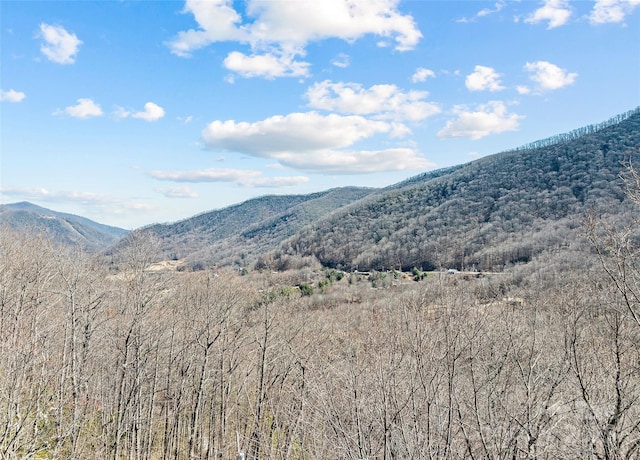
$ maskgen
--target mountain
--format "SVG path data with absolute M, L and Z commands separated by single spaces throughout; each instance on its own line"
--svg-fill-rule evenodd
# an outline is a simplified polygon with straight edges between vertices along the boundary
M 270 195 L 248 200 L 242 203 L 218 210 L 209 211 L 175 223 L 153 225 L 140 229 L 140 233 L 153 236 L 158 240 L 162 257 L 169 259 L 186 259 L 184 267 L 197 268 L 215 265 L 233 265 L 244 266 L 255 261 L 260 255 L 277 248 L 280 243 L 300 230 L 344 206 L 357 201 L 377 190 L 372 188 L 344 187 L 306 195 Z M 108 251 L 115 256 L 128 242 L 122 241 Z
M 599 124 L 586 127 L 513 150 L 482 158 L 467 164 L 417 176 L 366 197 L 307 227 L 283 243 L 274 256 L 314 256 L 325 266 L 347 269 L 433 268 L 438 267 L 501 269 L 510 264 L 527 261 L 541 252 L 570 246 L 579 234 L 585 213 L 634 215 L 626 198 L 621 173 L 625 164 L 640 145 L 640 108 Z
M 382 189 L 346 187 L 305 195 L 269 195 L 172 223 L 151 225 L 135 231 L 157 240 L 161 259 L 181 260 L 183 269 L 197 269 L 214 266 L 258 267 L 282 269 L 300 266 L 316 261 L 327 267 L 366 270 L 455 268 L 460 269 L 501 270 L 510 265 L 529 261 L 545 252 L 560 252 L 579 244 L 586 214 L 615 215 L 619 221 L 635 219 L 639 211 L 627 199 L 621 174 L 640 146 L 640 107 L 599 124 L 585 127 L 465 164 L 424 173 Z M 107 248 L 105 252 L 116 260 L 128 243 L 125 230 L 105 226 L 80 217 L 47 210 L 28 203 L 0 206 L 0 223 L 49 235 L 59 242 L 77 244 L 89 249 Z
M 28 202 L 21 202 L 12 204 L 0 205 L 0 227 L 5 226 L 16 231 L 40 234 L 52 239 L 54 243 L 76 245 L 90 251 L 102 250 L 118 241 L 129 232 L 125 229 L 104 225 L 83 217 L 71 214 L 58 212 L 38 206 Z

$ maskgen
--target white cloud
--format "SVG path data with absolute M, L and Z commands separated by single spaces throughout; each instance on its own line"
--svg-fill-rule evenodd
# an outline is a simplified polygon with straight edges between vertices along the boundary
M 572 13 L 571 8 L 570 10 L 568 0 L 544 0 L 544 5 L 528 16 L 525 20 L 526 23 L 536 24 L 544 21 L 548 21 L 548 25 L 547 28 L 550 29 L 561 26 L 567 23 Z
M 485 91 L 487 90 L 493 92 L 503 90 L 505 87 L 501 85 L 500 76 L 493 68 L 479 65 L 476 65 L 473 72 L 466 77 L 465 84 L 470 91 Z
M 350 149 L 355 143 L 379 134 L 387 135 L 391 137 L 409 132 L 403 124 L 372 120 L 359 116 L 344 116 L 333 114 L 324 116 L 314 112 L 294 113 L 284 116 L 275 116 L 254 123 L 229 121 L 215 121 L 209 124 L 201 134 L 207 149 L 233 151 L 257 157 L 274 159 L 286 166 L 302 170 L 323 172 L 335 174 L 427 168 L 433 165 L 421 157 L 417 151 L 410 149 L 392 149 L 369 151 Z
M 517 92 L 522 95 L 530 94 L 531 93 L 531 89 L 529 87 L 522 85 L 518 85 L 516 88 Z
M 176 187 L 162 188 L 156 190 L 163 195 L 168 198 L 197 198 L 199 194 L 186 186 L 181 187 Z
M 178 182 L 190 182 L 194 183 L 203 182 L 242 182 L 262 174 L 260 171 L 223 168 L 211 168 L 207 169 L 186 171 L 166 171 L 154 170 L 149 173 L 154 179 L 163 180 Z
M 443 138 L 451 138 L 464 137 L 476 140 L 491 134 L 496 134 L 509 131 L 514 131 L 518 129 L 520 120 L 522 116 L 515 114 L 509 114 L 506 105 L 500 101 L 492 101 L 487 104 L 481 105 L 474 111 L 469 109 L 465 106 L 458 106 L 454 107 L 453 112 L 458 118 L 448 121 L 445 127 L 437 133 L 438 137 Z
M 130 117 L 144 120 L 150 122 L 156 121 L 164 117 L 165 113 L 164 109 L 158 105 L 152 102 L 147 102 L 144 106 L 144 111 L 132 112 L 131 110 L 121 107 L 117 107 L 115 111 L 112 113 L 113 117 L 119 120 Z M 187 117 L 184 122 L 185 124 L 191 121 L 191 117 Z
M 595 24 L 612 23 L 617 23 L 622 22 L 627 15 L 631 14 L 636 7 L 640 4 L 640 0 L 596 0 L 595 4 L 589 18 L 591 23 Z
M 334 0 L 295 2 L 270 2 L 251 0 L 248 5 L 249 15 L 256 18 L 251 30 L 252 36 L 260 41 L 302 45 L 314 41 L 330 38 L 338 38 L 348 41 L 354 41 L 368 34 L 394 39 L 396 44 L 395 49 L 401 51 L 411 49 L 416 45 L 422 36 L 411 16 L 400 14 L 397 9 L 399 0 Z
M 26 94 L 23 92 L 16 91 L 12 89 L 8 90 L 9 91 L 0 90 L 0 101 L 5 102 L 9 102 L 16 103 L 21 101 L 26 98 Z
M 34 198 L 47 198 L 53 195 L 45 188 L 32 188 L 9 186 L 0 186 L 0 193 L 9 196 L 16 196 Z
M 115 111 L 113 111 L 112 115 L 115 119 L 119 120 L 127 118 L 131 115 L 131 111 L 128 110 L 123 107 L 117 107 Z
M 270 53 L 249 56 L 237 51 L 231 52 L 224 60 L 223 63 L 226 68 L 239 74 L 244 77 L 263 77 L 268 79 L 272 79 L 278 77 L 284 77 L 307 76 L 308 72 L 309 63 L 295 60 L 295 55 L 277 55 Z
M 151 171 L 149 174 L 156 179 L 167 181 L 196 183 L 205 182 L 222 182 L 233 183 L 245 187 L 255 187 L 276 188 L 293 186 L 308 182 L 310 178 L 303 176 L 289 176 L 263 177 L 262 172 L 255 170 L 249 170 L 222 168 L 209 168 L 209 169 L 182 171 Z M 191 192 L 188 187 L 177 187 L 166 189 L 159 189 L 166 192 L 179 193 Z
M 101 107 L 92 100 L 88 98 L 81 98 L 77 100 L 78 104 L 74 106 L 69 106 L 65 108 L 64 113 L 70 116 L 83 119 L 93 117 L 98 117 L 104 115 Z M 58 110 L 55 114 L 61 113 Z
M 149 122 L 156 121 L 164 117 L 165 113 L 164 109 L 158 105 L 152 102 L 147 102 L 144 106 L 144 111 L 134 113 L 132 116 L 134 118 L 142 119 Z
M 209 124 L 202 133 L 203 139 L 209 149 L 233 151 L 268 158 L 274 158 L 274 154 L 285 151 L 313 151 L 326 148 L 339 148 L 349 146 L 358 141 L 382 133 L 389 133 L 392 129 L 391 123 L 369 120 L 359 116 L 341 116 L 333 114 L 324 117 L 315 112 L 295 113 L 284 116 L 275 116 L 253 123 L 217 120 Z
M 43 54 L 51 61 L 61 64 L 71 64 L 75 62 L 75 56 L 78 52 L 79 47 L 83 42 L 74 34 L 70 33 L 60 26 L 55 26 L 42 23 L 40 26 L 40 36 L 44 41 L 40 49 Z
M 493 9 L 487 8 L 481 9 L 477 14 L 478 17 L 483 17 L 496 13 L 500 12 L 506 5 L 506 1 L 499 1 L 494 4 L 494 8 Z
M 506 5 L 506 1 L 502 0 L 495 3 L 493 9 L 489 8 L 485 8 L 481 10 L 474 16 L 470 18 L 468 17 L 464 17 L 457 20 L 456 22 L 463 23 L 475 22 L 476 19 L 491 15 L 500 12 Z
M 437 104 L 423 101 L 429 94 L 424 91 L 414 91 L 404 92 L 394 85 L 389 84 L 372 86 L 367 89 L 356 83 L 335 83 L 327 80 L 315 84 L 308 88 L 305 96 L 309 101 L 309 107 L 348 114 L 365 115 L 372 114 L 381 119 L 392 119 L 398 121 L 406 120 L 415 121 L 421 120 L 440 112 L 440 108 Z
M 524 65 L 525 70 L 531 73 L 530 79 L 535 82 L 539 91 L 554 90 L 573 84 L 573 83 L 578 75 L 577 73 L 570 73 L 554 64 L 546 61 L 537 61 L 532 63 L 528 62 Z
M 350 64 L 350 60 L 349 55 L 342 53 L 340 53 L 331 61 L 332 65 L 333 65 L 340 68 L 347 68 Z
M 397 8 L 399 0 L 369 0 L 277 1 L 247 0 L 245 19 L 234 9 L 232 0 L 187 0 L 183 12 L 193 14 L 199 28 L 181 32 L 167 44 L 173 53 L 180 56 L 188 56 L 195 50 L 220 41 L 233 41 L 251 47 L 251 55 L 232 50 L 224 61 L 225 67 L 247 77 L 264 76 L 268 78 L 283 76 L 307 76 L 309 64 L 295 60 L 299 56 L 304 56 L 306 45 L 311 42 L 332 38 L 336 38 L 351 42 L 370 34 L 394 40 L 396 50 L 403 51 L 414 48 L 422 36 L 411 16 L 401 14 Z
M 436 165 L 422 157 L 418 151 L 408 148 L 392 148 L 380 150 L 319 150 L 301 154 L 297 152 L 283 152 L 275 156 L 282 164 L 293 168 L 327 174 L 365 174 L 386 171 L 419 170 L 431 168 Z
M 435 73 L 432 70 L 421 67 L 419 67 L 412 76 L 411 79 L 413 83 L 423 82 L 427 80 L 428 77 L 435 77 Z
M 77 191 L 51 191 L 44 188 L 37 188 L 0 186 L 0 197 L 7 197 L 13 200 L 20 201 L 27 200 L 39 205 L 54 207 L 55 209 L 68 208 L 67 212 L 75 213 L 103 222 L 107 215 L 117 218 L 124 216 L 136 217 L 143 220 L 147 212 L 153 210 L 153 206 L 148 203 L 137 201 L 132 201 L 120 197 L 89 192 Z M 75 211 L 81 207 L 81 211 Z M 125 228 L 130 227 L 127 223 Z M 3 198 L 2 201 L 8 200 Z
M 42 188 L 36 188 L 5 186 L 0 186 L 0 193 L 7 196 L 14 196 L 29 200 L 56 203 L 72 203 L 99 208 L 105 212 L 116 214 L 122 213 L 122 210 L 147 210 L 152 208 L 147 203 L 132 202 L 113 196 L 90 192 L 76 191 L 59 191 L 55 192 Z
M 207 46 L 212 43 L 220 41 L 235 41 L 246 42 L 249 38 L 248 30 L 240 26 L 242 19 L 233 7 L 233 0 L 186 0 L 183 13 L 191 13 L 201 29 L 195 30 L 181 31 L 173 40 L 167 43 L 173 53 L 182 57 L 189 57 L 192 51 Z

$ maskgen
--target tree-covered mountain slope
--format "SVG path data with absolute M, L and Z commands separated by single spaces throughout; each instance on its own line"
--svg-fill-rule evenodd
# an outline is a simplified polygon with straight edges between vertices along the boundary
M 270 195 L 248 200 L 239 204 L 218 210 L 203 213 L 175 223 L 157 224 L 141 229 L 142 233 L 152 235 L 157 239 L 164 258 L 183 259 L 193 268 L 205 266 L 234 264 L 243 266 L 256 259 L 261 254 L 276 249 L 281 242 L 301 229 L 340 208 L 375 192 L 374 188 L 343 187 L 306 195 Z M 109 251 L 115 254 L 127 242 L 124 240 Z
M 58 212 L 26 202 L 20 202 L 11 204 L 0 205 L 0 226 L 7 226 L 16 231 L 42 235 L 59 244 L 77 245 L 87 250 L 92 251 L 104 249 L 119 240 L 129 232 L 127 230 L 98 223 L 83 217 L 71 214 Z
M 526 261 L 541 251 L 569 245 L 587 212 L 608 213 L 626 213 L 625 193 L 620 173 L 640 144 L 640 110 L 636 109 L 599 125 L 591 126 L 531 144 L 515 150 L 492 155 L 458 167 L 418 176 L 369 196 L 304 229 L 283 243 L 277 255 L 316 256 L 323 265 L 342 268 L 379 269 L 422 267 L 426 269 L 441 267 L 499 269 L 508 264 Z

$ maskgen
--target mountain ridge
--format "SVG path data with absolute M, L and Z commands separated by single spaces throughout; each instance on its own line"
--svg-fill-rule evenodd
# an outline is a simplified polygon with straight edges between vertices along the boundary
M 558 141 L 494 154 L 450 169 L 444 173 L 434 176 L 422 174 L 406 181 L 404 185 L 392 187 L 340 212 L 330 220 L 317 223 L 316 227 L 306 229 L 282 245 L 278 252 L 291 256 L 316 256 L 323 265 L 346 269 L 356 266 L 372 269 L 449 266 L 460 268 L 470 265 L 486 269 L 500 269 L 506 264 L 528 261 L 543 249 L 532 243 L 546 235 L 548 244 L 552 226 L 560 224 L 568 235 L 588 209 L 625 212 L 620 206 L 625 196 L 620 175 L 623 163 L 640 144 L 640 111 L 636 109 L 616 118 L 616 122 L 600 124 L 597 129 L 585 128 L 574 132 L 584 132 L 579 136 L 557 137 Z
M 598 124 L 587 126 L 462 164 L 421 173 L 383 188 L 342 187 L 303 195 L 265 195 L 223 208 L 200 213 L 173 223 L 151 224 L 134 231 L 158 240 L 159 258 L 185 261 L 184 270 L 220 266 L 277 268 L 291 266 L 287 261 L 316 260 L 326 267 L 374 270 L 448 267 L 499 270 L 510 264 L 526 262 L 542 252 L 568 245 L 567 240 L 576 239 L 585 213 L 594 212 L 630 215 L 625 203 L 625 193 L 620 174 L 640 144 L 640 107 Z M 68 225 L 69 215 L 39 208 L 39 213 L 56 218 L 58 227 Z M 117 257 L 128 242 L 125 238 L 111 243 L 105 253 Z M 15 203 L 13 212 L 36 212 L 38 207 L 30 203 Z M 81 226 L 73 229 L 81 235 L 88 230 Z
M 73 214 L 60 212 L 45 208 L 26 201 L 0 205 L 0 226 L 6 226 L 15 231 L 25 231 L 46 236 L 56 243 L 79 246 L 86 250 L 93 251 L 102 250 L 113 244 L 127 234 L 128 230 L 99 223 L 88 218 Z
M 346 205 L 378 190 L 373 188 L 355 187 L 341 187 L 304 195 L 267 195 L 250 199 L 218 210 L 208 211 L 174 223 L 150 225 L 137 230 L 141 234 L 150 236 L 159 240 L 160 252 L 165 259 L 184 259 L 186 268 L 201 268 L 205 266 L 230 265 L 244 266 L 250 261 L 254 262 L 262 253 L 276 249 L 283 240 L 305 226 L 340 207 Z M 127 242 L 121 241 L 107 251 L 109 255 L 117 255 Z

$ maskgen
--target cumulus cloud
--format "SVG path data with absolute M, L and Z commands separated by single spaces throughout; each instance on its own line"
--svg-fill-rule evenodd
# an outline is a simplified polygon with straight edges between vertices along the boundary
M 556 65 L 546 61 L 537 61 L 532 63 L 527 62 L 524 67 L 526 71 L 531 73 L 530 79 L 536 84 L 538 91 L 555 90 L 573 84 L 578 75 L 577 73 L 571 73 L 566 70 L 561 68 Z
M 163 195 L 168 198 L 198 198 L 198 193 L 194 191 L 187 186 L 180 187 L 176 187 L 160 188 L 156 190 Z
M 498 134 L 504 132 L 517 130 L 519 126 L 519 120 L 523 117 L 516 114 L 510 114 L 504 102 L 498 101 L 492 101 L 487 104 L 480 105 L 474 111 L 465 106 L 458 106 L 454 107 L 453 112 L 456 116 L 456 118 L 447 122 L 446 126 L 437 133 L 438 137 L 443 138 L 453 138 L 464 137 L 476 140 L 492 134 Z
M 427 78 L 431 77 L 435 77 L 435 74 L 432 70 L 421 67 L 419 67 L 412 76 L 411 79 L 413 83 L 423 82 L 427 80 Z
M 336 114 L 322 115 L 315 112 L 289 114 L 285 116 L 274 116 L 254 123 L 218 120 L 209 124 L 202 133 L 202 138 L 207 148 L 212 150 L 233 151 L 257 157 L 274 159 L 285 166 L 303 170 L 337 174 L 427 168 L 433 165 L 420 156 L 419 152 L 411 149 L 389 149 L 372 151 L 356 150 L 350 148 L 357 142 L 379 134 L 387 135 L 391 137 L 406 134 L 409 130 L 402 124 L 377 120 L 372 120 L 356 115 L 344 116 Z
M 26 94 L 23 92 L 16 91 L 12 89 L 8 90 L 9 91 L 0 90 L 0 101 L 5 102 L 9 102 L 16 103 L 21 101 L 26 98 Z
M 76 99 L 78 103 L 74 106 L 69 106 L 64 109 L 64 113 L 72 117 L 84 119 L 92 117 L 98 117 L 103 115 L 103 112 L 100 106 L 91 99 L 87 98 Z M 56 111 L 55 114 L 61 113 L 60 111 Z
M 561 26 L 567 23 L 573 11 L 570 9 L 568 0 L 545 0 L 543 6 L 538 9 L 528 16 L 525 20 L 526 23 L 536 24 L 544 21 L 548 21 L 547 29 L 550 29 Z
M 249 56 L 237 51 L 233 51 L 223 61 L 224 66 L 229 70 L 235 72 L 244 77 L 263 77 L 269 79 L 281 77 L 308 76 L 309 63 L 295 60 L 295 54 L 274 54 L 270 53 L 262 54 L 256 54 Z
M 501 85 L 500 76 L 493 68 L 479 65 L 476 65 L 473 72 L 466 77 L 465 84 L 470 91 L 489 91 L 493 92 L 503 90 L 505 87 Z
M 181 31 L 168 45 L 173 53 L 182 57 L 189 57 L 192 51 L 207 46 L 212 43 L 220 41 L 233 41 L 248 42 L 250 33 L 241 25 L 243 18 L 234 10 L 232 0 L 186 0 L 183 13 L 191 13 L 201 29 L 195 30 Z
M 331 38 L 337 38 L 351 42 L 370 34 L 394 41 L 396 50 L 403 51 L 414 48 L 422 36 L 412 17 L 400 13 L 397 8 L 399 0 L 334 0 L 295 2 L 248 0 L 246 7 L 247 18 L 243 18 L 234 8 L 232 0 L 186 0 L 183 12 L 192 14 L 199 28 L 180 32 L 167 44 L 173 53 L 179 56 L 188 56 L 195 50 L 219 41 L 233 41 L 250 47 L 252 53 L 248 54 L 237 51 L 231 52 L 224 61 L 225 67 L 246 77 L 263 76 L 269 78 L 284 76 L 307 76 L 309 63 L 296 60 L 298 56 L 304 56 L 306 45 L 311 42 Z
M 315 84 L 308 88 L 305 96 L 309 101 L 309 107 L 348 114 L 365 115 L 372 115 L 380 119 L 392 119 L 398 121 L 406 120 L 415 121 L 421 120 L 440 112 L 438 104 L 423 101 L 429 94 L 424 91 L 414 91 L 404 92 L 396 86 L 391 84 L 375 85 L 367 89 L 356 83 L 331 82 L 327 80 Z
M 75 34 L 69 32 L 62 27 L 42 23 L 40 26 L 40 36 L 44 41 L 40 49 L 43 54 L 51 61 L 61 64 L 71 64 L 75 62 L 75 57 L 82 42 Z
M 401 51 L 412 49 L 418 42 L 422 36 L 411 16 L 401 14 L 397 9 L 399 0 L 342 0 L 308 1 L 301 7 L 300 2 L 267 2 L 256 0 L 250 0 L 248 6 L 249 16 L 257 18 L 251 30 L 252 35 L 259 41 L 303 45 L 311 41 L 333 38 L 338 38 L 348 41 L 354 41 L 368 34 L 372 34 L 386 38 L 395 40 L 395 49 Z
M 618 23 L 624 21 L 625 17 L 633 12 L 634 9 L 640 4 L 640 0 L 596 0 L 596 1 L 589 18 L 591 23 L 595 24 L 614 23 Z
M 133 112 L 122 107 L 118 107 L 112 114 L 115 119 L 124 119 L 130 117 L 144 120 L 150 122 L 156 121 L 164 117 L 165 113 L 164 109 L 160 106 L 152 102 L 147 102 L 144 106 L 144 111 Z M 191 121 L 189 116 L 187 121 L 184 122 L 185 124 Z
M 344 174 L 365 174 L 386 171 L 396 171 L 433 168 L 435 164 L 422 157 L 417 150 L 409 148 L 389 148 L 391 149 L 373 150 L 319 150 L 301 154 L 297 152 L 280 152 L 275 157 L 286 166 L 303 170 L 335 175 Z
M 132 117 L 144 120 L 149 122 L 156 121 L 164 117 L 165 113 L 164 109 L 158 105 L 152 102 L 147 102 L 144 106 L 144 111 L 133 113 Z
M 295 113 L 284 116 L 274 116 L 254 123 L 216 120 L 208 125 L 202 133 L 203 140 L 209 149 L 240 152 L 272 159 L 277 152 L 292 151 L 306 152 L 326 148 L 340 148 L 349 146 L 358 141 L 382 133 L 389 133 L 393 128 L 389 122 L 371 120 L 358 116 L 342 116 L 334 114 L 323 116 L 315 112 Z
M 308 182 L 310 178 L 303 176 L 288 176 L 264 177 L 262 171 L 224 168 L 208 168 L 208 169 L 181 171 L 165 171 L 155 170 L 148 174 L 156 179 L 166 181 L 195 183 L 206 182 L 216 182 L 235 183 L 238 185 L 246 187 L 276 188 L 293 186 Z M 182 191 L 183 187 L 164 189 L 162 190 Z

